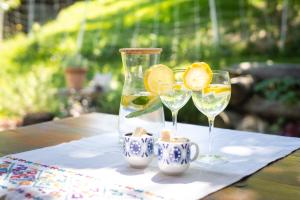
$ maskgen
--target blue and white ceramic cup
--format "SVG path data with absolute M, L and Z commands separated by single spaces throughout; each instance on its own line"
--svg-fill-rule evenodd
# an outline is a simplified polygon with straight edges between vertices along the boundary
M 177 139 L 176 138 L 171 141 L 163 141 L 161 140 L 156 143 L 158 148 L 157 150 L 158 156 L 158 164 L 160 171 L 166 174 L 171 175 L 177 175 L 182 173 L 188 169 L 190 165 L 190 162 L 195 160 L 198 156 L 199 152 L 199 148 L 197 144 L 192 142 L 188 139 L 187 138 L 183 138 Z M 194 146 L 196 151 L 193 157 L 191 157 L 191 147 Z
M 125 135 L 123 143 L 123 152 L 126 160 L 129 164 L 131 167 L 138 168 L 145 168 L 151 161 L 153 157 L 153 153 L 154 139 L 153 135 L 148 133 L 144 135 L 140 136 L 132 136 L 132 134 L 133 133 L 125 134 Z

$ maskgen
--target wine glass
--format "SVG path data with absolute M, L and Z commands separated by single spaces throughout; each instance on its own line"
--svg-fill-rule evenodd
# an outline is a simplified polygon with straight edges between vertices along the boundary
M 163 93 L 162 91 L 159 95 L 162 102 L 171 112 L 172 114 L 172 124 L 173 136 L 176 136 L 177 128 L 177 116 L 180 109 L 187 103 L 191 96 L 191 91 L 186 88 L 183 83 L 182 76 L 184 72 L 184 69 L 175 69 L 174 72 L 175 78 L 175 82 L 171 84 L 166 85 L 166 84 L 160 86 L 165 89 Z
M 213 74 L 212 80 L 209 86 L 199 91 L 192 91 L 192 97 L 194 104 L 200 112 L 204 114 L 208 118 L 209 128 L 209 134 L 208 154 L 199 157 L 198 161 L 209 164 L 219 163 L 226 162 L 226 159 L 220 155 L 215 154 L 212 150 L 213 136 L 212 134 L 214 125 L 214 121 L 215 117 L 219 114 L 225 109 L 229 102 L 231 95 L 231 87 L 229 74 L 227 71 L 217 70 L 213 70 Z

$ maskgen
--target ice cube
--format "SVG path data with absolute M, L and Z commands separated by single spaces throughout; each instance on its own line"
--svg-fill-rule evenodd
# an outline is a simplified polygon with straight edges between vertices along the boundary
M 162 138 L 159 138 L 163 141 L 169 142 L 171 137 L 171 131 L 167 130 L 162 130 L 160 136 Z
M 146 130 L 141 127 L 137 127 L 134 131 L 132 135 L 133 136 L 138 137 L 142 137 L 142 136 L 147 134 Z

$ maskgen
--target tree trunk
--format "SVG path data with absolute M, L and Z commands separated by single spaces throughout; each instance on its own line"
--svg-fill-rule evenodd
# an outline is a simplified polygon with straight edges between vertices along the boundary
M 248 3 L 244 1 L 246 0 L 239 0 L 239 8 L 240 20 L 241 34 L 241 38 L 244 40 L 248 40 L 247 25 L 246 14 L 245 9 L 246 11 L 246 4 Z
M 60 6 L 59 0 L 54 0 L 54 5 L 53 3 L 54 11 L 56 12 L 54 12 L 56 16 L 58 14 Z
M 5 13 L 3 9 L 0 7 L 0 44 L 2 42 L 3 38 L 4 24 L 4 13 Z
M 27 31 L 29 35 L 31 34 L 31 30 L 34 22 L 35 6 L 35 0 L 29 0 L 28 7 L 28 16 Z
M 157 47 L 158 40 L 159 28 L 159 21 L 160 15 L 159 17 L 160 9 L 160 0 L 156 0 L 155 2 L 156 6 L 156 11 L 155 16 L 153 20 L 153 35 L 152 42 L 151 46 L 153 47 Z
M 200 46 L 201 41 L 200 34 L 200 13 L 199 2 L 196 0 L 194 0 L 194 16 L 195 32 L 195 54 L 196 54 L 195 56 L 196 60 L 199 60 L 201 56 L 200 55 L 200 48 L 201 44 Z
M 179 26 L 180 28 L 179 13 L 179 9 L 178 5 L 174 5 L 176 6 L 173 11 L 174 25 L 173 33 L 174 33 L 172 40 L 172 51 L 171 60 L 177 63 L 179 52 L 179 39 L 180 31 Z
M 137 6 L 135 10 L 133 12 L 136 14 L 134 15 L 135 23 L 133 33 L 130 43 L 130 47 L 138 47 L 138 37 L 140 30 L 140 17 L 137 13 L 139 9 L 140 5 L 138 3 Z
M 43 24 L 46 22 L 46 10 L 47 12 L 46 6 L 44 2 L 40 2 L 42 3 L 39 3 L 39 8 L 41 13 L 40 14 L 39 19 L 40 17 L 39 21 L 42 25 Z
M 284 52 L 286 39 L 287 29 L 288 7 L 288 0 L 284 0 L 283 4 L 282 13 L 281 22 L 280 39 L 279 44 L 279 48 L 281 52 Z
M 219 44 L 219 34 L 218 25 L 217 14 L 216 9 L 215 0 L 209 0 L 210 16 L 212 24 L 213 38 L 214 45 L 217 47 Z
M 88 4 L 87 0 L 85 0 L 85 5 L 84 9 L 83 18 L 81 23 L 79 32 L 77 38 L 77 50 L 79 53 L 82 47 L 84 37 L 86 22 L 86 18 L 87 6 L 87 2 Z

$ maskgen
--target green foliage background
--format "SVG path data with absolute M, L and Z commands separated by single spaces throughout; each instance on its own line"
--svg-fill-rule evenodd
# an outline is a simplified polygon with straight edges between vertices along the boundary
M 86 16 L 86 25 L 81 54 L 89 60 L 89 67 L 88 78 L 91 79 L 96 72 L 111 72 L 113 76 L 113 90 L 103 95 L 99 101 L 99 110 L 103 112 L 118 113 L 123 78 L 122 71 L 122 65 L 118 48 L 131 47 L 131 41 L 134 31 L 138 31 L 136 42 L 138 47 L 150 47 L 157 37 L 157 47 L 163 47 L 161 62 L 172 67 L 184 66 L 189 63 L 200 60 L 208 62 L 214 69 L 226 67 L 238 62 L 247 61 L 261 61 L 272 60 L 276 62 L 299 62 L 300 44 L 299 32 L 300 28 L 300 2 L 295 0 L 290 0 L 288 34 L 285 52 L 280 52 L 278 46 L 282 1 L 269 1 L 257 0 L 249 1 L 244 8 L 242 18 L 240 4 L 235 0 L 216 0 L 220 34 L 220 46 L 216 49 L 212 43 L 211 23 L 209 15 L 209 6 L 207 0 L 192 1 L 180 0 L 145 0 L 141 1 L 121 0 L 108 0 L 101 1 L 79 2 L 61 11 L 56 19 L 42 26 L 35 25 L 31 36 L 19 34 L 5 41 L 0 47 L 0 117 L 6 117 L 21 116 L 28 112 L 39 111 L 50 111 L 59 113 L 60 102 L 55 95 L 58 89 L 65 87 L 62 61 L 65 56 L 74 54 L 77 49 L 77 37 L 83 17 Z M 190 101 L 180 112 L 179 120 L 187 122 L 197 123 L 201 117 Z M 195 2 L 199 5 L 200 24 L 195 24 Z M 200 34 L 200 52 L 196 55 L 196 34 Z M 172 49 L 174 38 L 178 40 L 178 50 L 176 55 Z M 156 33 L 154 28 L 157 21 L 159 29 Z M 175 35 L 174 26 L 178 26 L 179 31 Z

